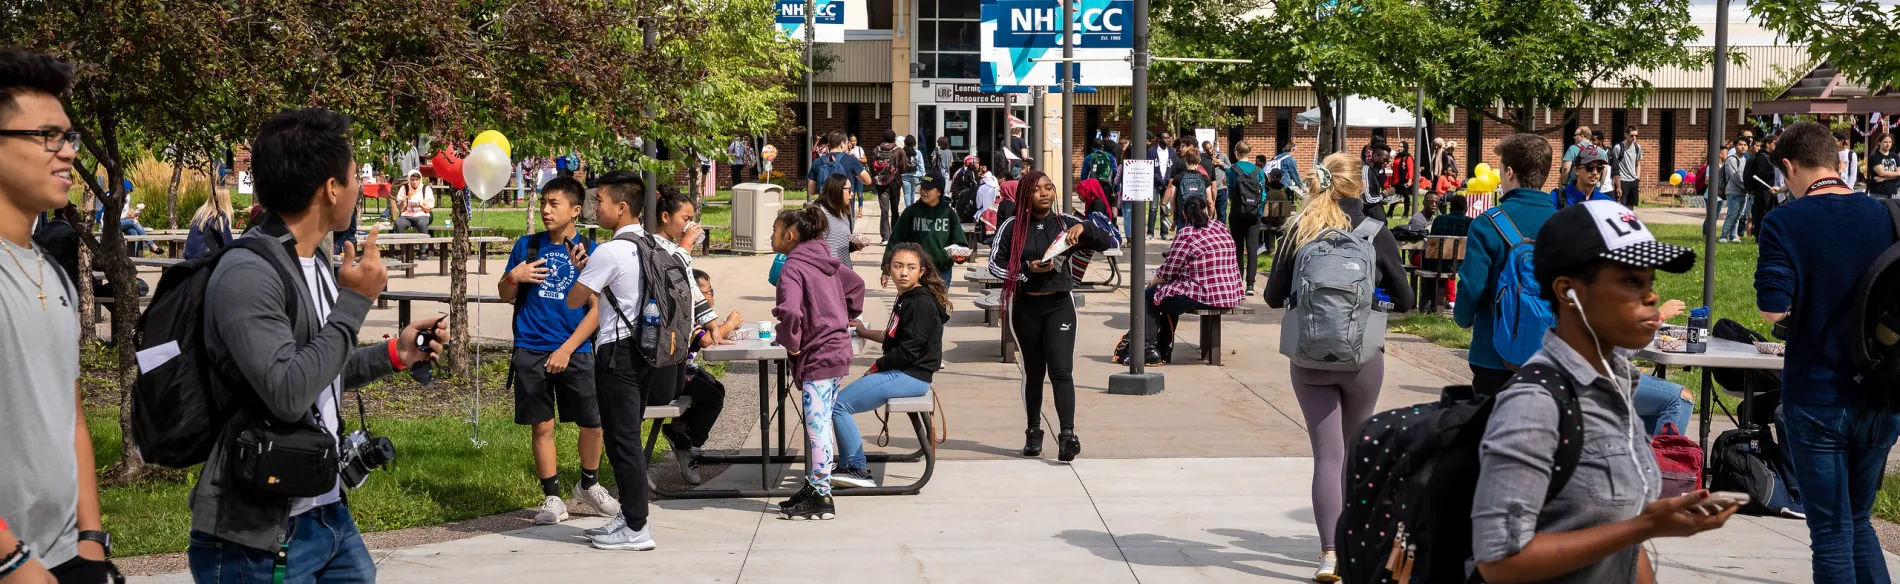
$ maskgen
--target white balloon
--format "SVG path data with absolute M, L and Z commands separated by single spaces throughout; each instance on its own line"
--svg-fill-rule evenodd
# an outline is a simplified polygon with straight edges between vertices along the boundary
M 489 143 L 473 147 L 463 162 L 464 177 L 468 188 L 474 196 L 483 201 L 487 201 L 495 196 L 506 186 L 512 175 L 512 165 L 508 156 L 499 145 Z

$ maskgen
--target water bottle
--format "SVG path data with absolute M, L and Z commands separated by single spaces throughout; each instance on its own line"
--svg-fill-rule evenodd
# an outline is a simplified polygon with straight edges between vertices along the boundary
M 661 320 L 659 307 L 656 299 L 650 299 L 644 308 L 642 318 L 645 324 L 640 333 L 640 343 L 643 348 L 650 351 L 657 348 Z
M 1379 310 L 1388 312 L 1393 309 L 1395 305 L 1387 292 L 1382 288 L 1375 288 L 1374 294 L 1377 306 Z
M 1707 353 L 1707 331 L 1711 325 L 1710 320 L 1710 309 L 1706 306 L 1696 308 L 1691 311 L 1688 323 L 1686 353 Z

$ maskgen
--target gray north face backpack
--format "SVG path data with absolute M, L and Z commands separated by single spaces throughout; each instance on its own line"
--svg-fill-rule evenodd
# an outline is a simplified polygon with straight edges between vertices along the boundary
M 1326 229 L 1316 239 L 1299 247 L 1294 255 L 1295 288 L 1282 324 L 1280 352 L 1290 358 L 1295 365 L 1314 369 L 1348 371 L 1359 370 L 1382 350 L 1386 326 L 1386 313 L 1376 309 L 1375 286 L 1375 251 L 1372 241 L 1382 227 L 1380 222 L 1367 218 L 1350 232 L 1339 229 Z

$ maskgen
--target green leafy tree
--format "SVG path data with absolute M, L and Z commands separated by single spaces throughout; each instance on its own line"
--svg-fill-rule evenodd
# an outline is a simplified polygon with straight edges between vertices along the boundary
M 1900 5 L 1874 0 L 1755 0 L 1748 3 L 1748 10 L 1765 27 L 1779 32 L 1789 44 L 1806 45 L 1809 54 L 1827 62 L 1853 79 L 1873 87 L 1900 87 Z

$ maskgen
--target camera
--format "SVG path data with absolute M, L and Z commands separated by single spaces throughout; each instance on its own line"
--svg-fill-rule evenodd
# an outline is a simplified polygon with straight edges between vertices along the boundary
M 344 439 L 340 469 L 340 476 L 346 488 L 353 490 L 362 486 L 372 471 L 379 469 L 392 462 L 396 454 L 392 441 L 385 437 L 374 435 L 365 430 L 358 430 L 347 435 Z

